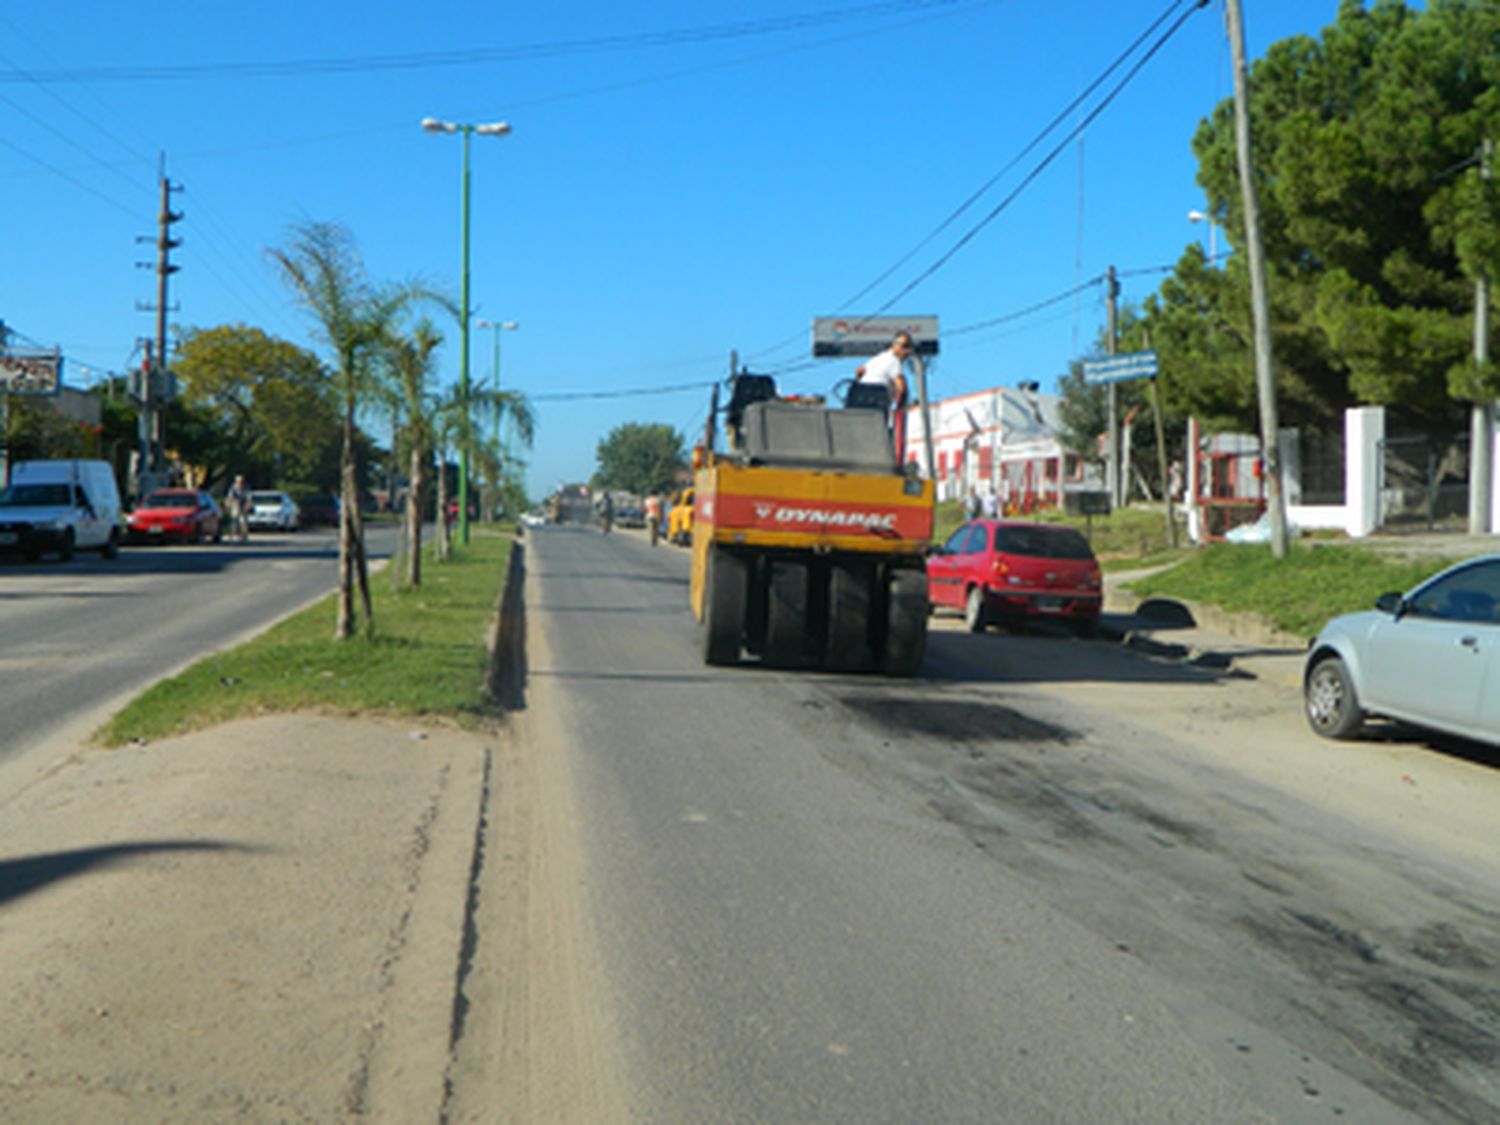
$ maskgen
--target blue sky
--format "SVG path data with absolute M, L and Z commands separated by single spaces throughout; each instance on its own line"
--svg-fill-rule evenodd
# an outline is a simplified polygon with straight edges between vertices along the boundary
M 826 392 L 854 363 L 808 360 L 813 316 L 873 312 L 918 278 L 1015 189 L 1078 120 L 1076 114 L 929 243 L 909 254 L 1171 7 L 1171 0 L 780 0 L 752 5 L 666 0 L 648 6 L 568 0 L 536 5 L 265 0 L 236 6 L 166 0 L 148 7 L 96 2 L 10 7 L 0 17 L 0 196 L 8 219 L 0 317 L 27 342 L 64 349 L 68 385 L 88 385 L 91 371 L 124 369 L 153 324 L 154 274 L 135 265 L 152 258 L 161 153 L 181 212 L 171 324 L 198 328 L 242 321 L 310 347 L 313 337 L 264 258 L 298 220 L 334 220 L 353 231 L 374 280 L 424 279 L 458 292 L 461 140 L 422 132 L 420 118 L 510 122 L 511 136 L 474 139 L 471 245 L 474 317 L 518 322 L 503 338 L 501 381 L 533 397 L 540 424 L 527 478 L 533 496 L 592 473 L 596 443 L 621 421 L 662 422 L 694 436 L 706 417 L 708 389 L 597 397 L 720 379 L 734 348 L 757 369 L 783 370 L 785 390 Z M 945 337 L 931 384 L 937 396 L 1036 379 L 1048 390 L 1073 357 L 1089 351 L 1103 321 L 1102 287 L 986 328 L 1118 266 L 1127 302 L 1150 294 L 1167 266 L 1207 230 L 1186 220 L 1203 203 L 1189 142 L 1201 119 L 1233 89 L 1220 0 L 1194 13 L 1084 133 L 946 263 L 886 312 L 939 315 Z M 1251 56 L 1291 33 L 1316 34 L 1336 17 L 1337 0 L 1243 0 Z M 472 334 L 472 378 L 491 378 L 493 334 Z M 450 321 L 441 366 L 446 382 L 458 378 L 458 328 Z M 852 305 L 847 302 L 894 266 L 889 277 Z

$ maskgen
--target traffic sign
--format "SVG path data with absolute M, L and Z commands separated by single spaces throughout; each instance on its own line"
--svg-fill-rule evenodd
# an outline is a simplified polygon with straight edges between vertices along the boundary
M 1144 351 L 1084 360 L 1083 369 L 1085 382 L 1091 384 L 1104 384 L 1121 382 L 1144 378 L 1155 378 L 1158 374 L 1157 353 L 1153 350 Z

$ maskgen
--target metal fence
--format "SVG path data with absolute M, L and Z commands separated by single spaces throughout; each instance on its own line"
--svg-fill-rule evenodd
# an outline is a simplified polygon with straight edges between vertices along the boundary
M 1460 526 L 1467 520 L 1470 464 L 1468 434 L 1388 436 L 1380 445 L 1381 483 L 1379 524 L 1385 530 L 1433 530 Z

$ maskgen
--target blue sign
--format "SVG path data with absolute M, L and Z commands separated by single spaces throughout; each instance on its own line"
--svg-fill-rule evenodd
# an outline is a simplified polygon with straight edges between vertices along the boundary
M 1156 377 L 1158 373 L 1157 353 L 1153 350 L 1084 360 L 1083 367 L 1085 382 L 1091 384 L 1107 384 Z

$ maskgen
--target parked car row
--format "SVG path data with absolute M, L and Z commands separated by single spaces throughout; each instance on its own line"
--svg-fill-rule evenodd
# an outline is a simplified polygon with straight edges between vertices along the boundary
M 112 467 L 102 460 L 19 461 L 11 466 L 9 487 L 0 490 L 0 554 L 18 554 L 32 561 L 50 553 L 66 561 L 78 550 L 96 550 L 105 558 L 113 557 L 122 543 L 220 542 L 230 520 L 218 501 L 205 490 L 179 487 L 161 488 L 148 493 L 128 514 L 124 511 Z M 253 491 L 245 514 L 250 530 L 291 532 L 306 526 L 332 526 L 338 523 L 339 505 L 336 496 L 314 496 L 300 507 L 285 491 Z

